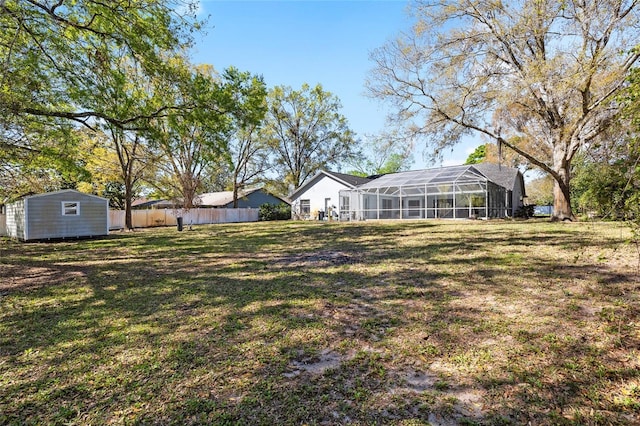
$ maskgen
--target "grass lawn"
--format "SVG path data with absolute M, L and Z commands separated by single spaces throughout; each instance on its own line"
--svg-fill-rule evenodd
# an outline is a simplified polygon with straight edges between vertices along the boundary
M 0 424 L 257 424 L 539 425 L 640 424 L 640 300 L 639 255 L 624 224 L 481 221 L 415 221 L 346 223 L 288 222 L 201 226 L 179 233 L 173 227 L 114 234 L 105 239 L 43 243 L 21 243 L 0 239 Z

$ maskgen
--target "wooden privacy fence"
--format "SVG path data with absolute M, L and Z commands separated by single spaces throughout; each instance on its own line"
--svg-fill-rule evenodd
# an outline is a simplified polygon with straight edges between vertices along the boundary
M 132 224 L 134 228 L 141 228 L 159 226 L 173 226 L 177 225 L 177 217 L 182 217 L 184 226 L 204 224 L 251 222 L 257 222 L 259 219 L 259 210 L 254 208 L 195 208 L 185 212 L 180 210 L 168 209 L 158 209 L 136 210 L 132 210 Z M 109 210 L 109 229 L 121 229 L 125 228 L 125 212 L 122 210 Z

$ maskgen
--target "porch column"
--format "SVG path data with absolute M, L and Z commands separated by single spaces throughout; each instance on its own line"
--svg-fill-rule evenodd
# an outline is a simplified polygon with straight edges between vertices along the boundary
M 428 203 L 427 205 L 428 199 L 428 195 L 427 184 L 425 184 L 424 191 L 424 200 L 423 207 L 424 205 L 423 212 L 423 218 L 425 218 L 425 220 L 428 216 Z
M 456 203 L 456 183 L 454 182 L 452 186 L 453 193 L 452 198 L 453 198 L 452 202 L 453 200 L 452 206 L 453 204 L 453 217 L 454 219 L 457 218 Z
M 489 217 L 488 210 L 489 212 L 489 191 L 488 184 L 489 183 L 485 182 L 485 218 L 488 219 Z

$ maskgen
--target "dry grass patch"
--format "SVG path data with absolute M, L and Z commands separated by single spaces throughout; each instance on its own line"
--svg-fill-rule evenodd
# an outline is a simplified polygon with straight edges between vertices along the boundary
M 23 244 L 3 239 L 0 249 L 0 424 L 452 424 L 483 425 L 506 424 L 640 424 L 640 302 L 639 258 L 626 227 L 613 223 L 589 223 L 417 221 L 411 222 L 323 223 L 292 222 L 205 226 L 179 233 L 169 228 L 118 234 L 100 240 Z

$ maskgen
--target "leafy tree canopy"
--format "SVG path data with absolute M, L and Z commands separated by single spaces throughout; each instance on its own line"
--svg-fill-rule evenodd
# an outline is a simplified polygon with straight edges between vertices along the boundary
M 161 180 L 167 196 L 180 199 L 186 208 L 190 208 L 197 204 L 196 194 L 204 188 L 204 182 L 210 180 L 208 174 L 212 169 L 219 170 L 231 161 L 228 142 L 239 129 L 258 125 L 264 116 L 266 91 L 262 78 L 232 67 L 226 70 L 219 76 L 211 66 L 206 65 L 192 68 L 191 72 L 185 75 L 183 79 L 172 84 L 162 91 L 164 97 L 171 99 L 175 105 L 193 105 L 193 108 L 181 109 L 170 112 L 164 117 L 152 121 L 151 138 L 162 154 L 160 163 Z
M 5 120 L 10 119 L 9 123 L 27 119 L 58 117 L 88 123 L 88 119 L 97 117 L 120 124 L 137 119 L 135 115 L 127 117 L 116 117 L 107 109 L 101 109 L 92 99 L 95 92 L 96 75 L 118 66 L 123 55 L 142 70 L 144 74 L 151 76 L 163 73 L 166 52 L 184 49 L 190 42 L 190 32 L 199 25 L 194 21 L 178 15 L 175 11 L 180 2 L 161 0 L 116 0 L 104 1 L 92 0 L 70 1 L 22 0 L 6 0 L 0 7 L 0 55 L 3 73 L 0 82 L 0 109 Z
M 289 87 L 279 86 L 272 89 L 268 97 L 268 109 L 263 130 L 263 134 L 274 151 L 275 169 L 278 176 L 278 193 L 287 194 L 291 189 L 299 186 L 321 169 L 349 161 L 356 149 L 355 136 L 348 126 L 347 120 L 340 112 L 341 104 L 336 96 L 324 90 L 319 84 L 314 87 L 304 84 L 299 91 Z
M 127 73 L 120 72 L 123 64 L 150 79 L 163 78 L 173 72 L 165 58 L 188 47 L 191 42 L 191 32 L 200 27 L 194 16 L 195 9 L 188 2 L 167 0 L 77 0 L 2 0 L 0 6 L 0 179 L 9 179 L 10 175 L 27 182 L 29 166 L 38 157 L 52 160 L 66 158 L 67 165 L 73 163 L 74 139 L 69 136 L 78 125 L 94 128 L 99 120 L 123 128 L 144 119 L 162 114 L 171 106 L 164 104 L 149 104 L 147 109 L 127 108 L 127 100 L 121 97 L 119 102 L 102 102 L 121 95 Z M 56 173 L 68 173 L 72 168 L 65 166 Z
M 477 147 L 467 158 L 466 162 L 464 163 L 468 165 L 481 163 L 485 161 L 487 157 L 487 146 L 488 145 L 484 144 Z
M 413 161 L 412 153 L 413 149 L 413 145 L 408 143 L 395 132 L 386 132 L 379 135 L 367 135 L 361 142 L 361 151 L 354 157 L 350 163 L 355 169 L 350 171 L 349 174 L 365 177 L 375 175 L 401 172 L 409 169 Z
M 640 105 L 640 71 L 636 68 L 630 73 L 628 85 L 618 98 L 623 108 L 623 114 L 603 139 L 580 154 L 572 170 L 574 181 L 572 187 L 572 194 L 575 206 L 582 212 L 612 219 L 619 218 L 634 219 L 636 234 L 640 229 L 640 137 Z

